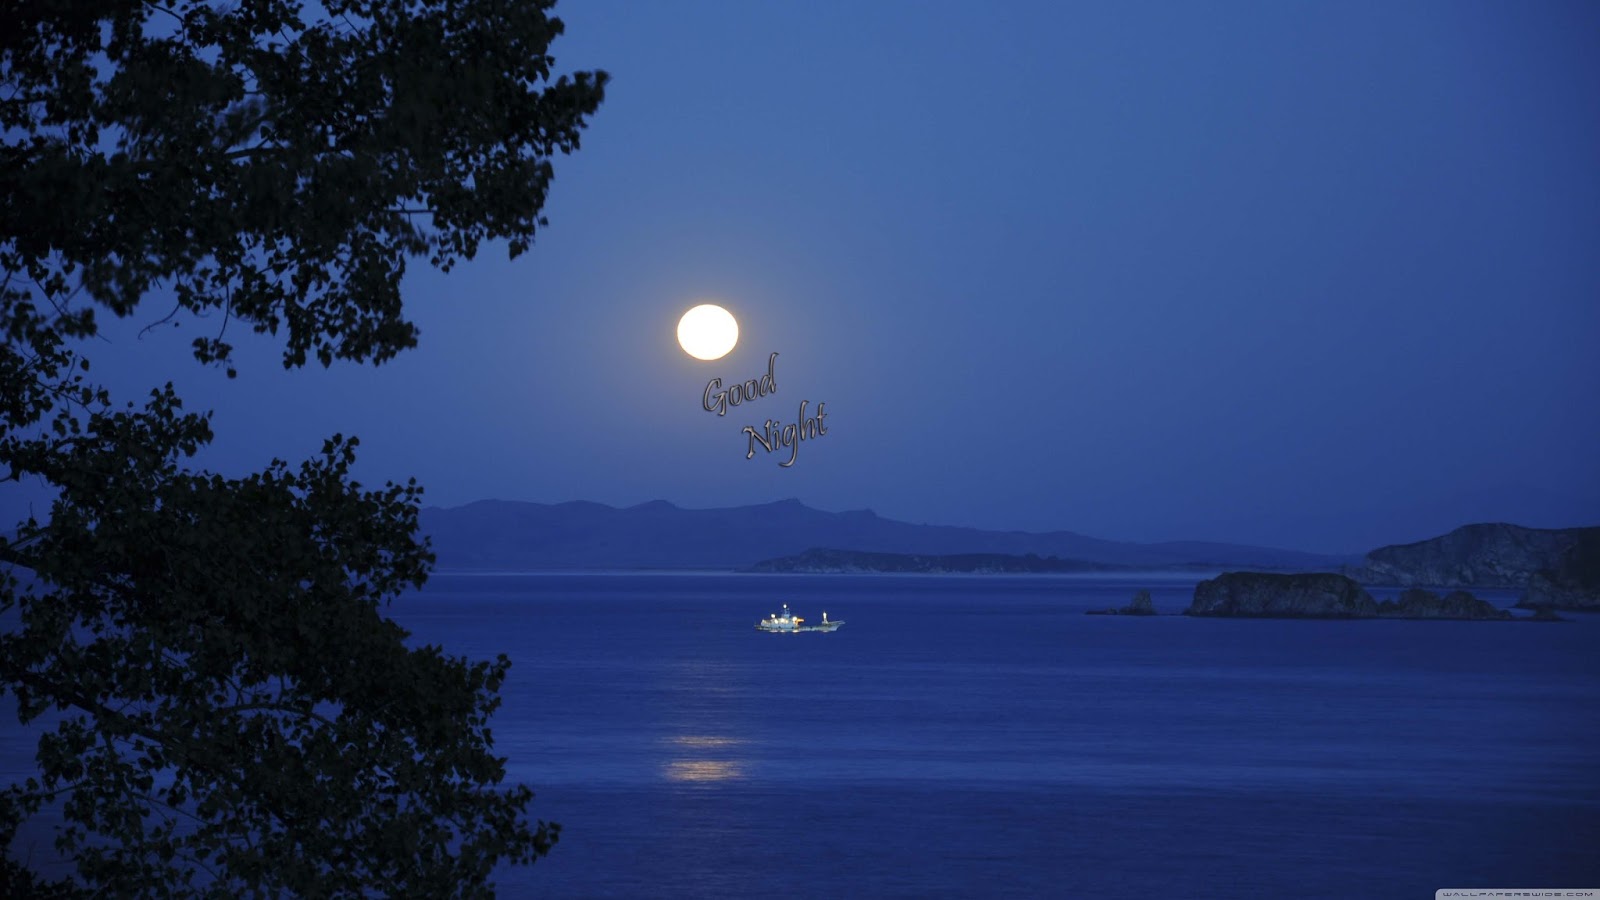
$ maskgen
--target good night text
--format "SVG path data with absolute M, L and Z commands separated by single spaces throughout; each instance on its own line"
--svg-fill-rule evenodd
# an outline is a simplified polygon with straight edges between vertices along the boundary
M 796 462 L 800 443 L 827 434 L 825 402 L 819 402 L 813 415 L 807 415 L 809 400 L 802 400 L 794 423 L 785 424 L 768 418 L 759 432 L 755 426 L 745 425 L 740 432 L 748 437 L 747 460 L 754 458 L 758 446 L 767 453 L 785 449 L 789 450 L 789 459 L 779 463 L 780 467 L 790 467 Z M 779 354 L 775 352 L 769 356 L 767 372 L 762 376 L 724 387 L 722 378 L 715 378 L 708 382 L 703 395 L 702 409 L 724 417 L 729 409 L 777 392 L 775 365 Z

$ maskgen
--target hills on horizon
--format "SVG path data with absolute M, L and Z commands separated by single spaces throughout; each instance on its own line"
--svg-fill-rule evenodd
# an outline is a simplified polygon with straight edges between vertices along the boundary
M 623 508 L 587 501 L 547 504 L 516 501 L 486 500 L 449 508 L 431 507 L 421 510 L 421 532 L 432 538 L 440 570 L 491 571 L 526 571 L 628 569 L 747 569 L 765 561 L 827 547 L 863 553 L 943 556 L 969 554 L 1052 557 L 1080 568 L 1231 568 L 1335 570 L 1357 561 L 1356 557 L 1207 541 L 1123 542 L 1100 539 L 1068 531 L 1030 532 L 914 524 L 881 517 L 869 510 L 828 513 L 791 499 L 764 504 L 710 509 L 687 509 L 659 500 Z

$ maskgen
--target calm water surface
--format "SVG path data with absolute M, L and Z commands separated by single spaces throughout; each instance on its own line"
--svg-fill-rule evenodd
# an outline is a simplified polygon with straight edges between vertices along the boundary
M 815 897 L 1428 898 L 1445 886 L 1600 886 L 1600 618 L 1570 624 L 1148 619 L 1083 616 L 1084 610 L 1124 604 L 1137 588 L 1151 588 L 1158 609 L 1175 613 L 1189 602 L 1194 576 L 982 577 L 668 575 L 436 575 L 425 591 L 397 602 L 392 612 L 423 641 L 478 658 L 504 651 L 515 661 L 493 732 L 516 777 L 536 787 L 535 815 L 563 823 L 563 841 L 547 860 L 502 877 L 503 894 L 566 897 L 811 896 Z M 824 610 L 849 624 L 835 634 L 765 635 L 752 624 L 785 601 L 814 622 Z

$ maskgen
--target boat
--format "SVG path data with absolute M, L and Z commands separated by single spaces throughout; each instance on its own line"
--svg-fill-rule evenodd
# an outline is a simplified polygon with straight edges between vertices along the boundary
M 800 630 L 801 624 L 804 620 L 790 611 L 788 606 L 785 602 L 781 613 L 774 613 L 758 622 L 755 628 L 770 632 L 796 632 Z
M 803 624 L 805 620 L 791 611 L 785 602 L 780 613 L 774 613 L 758 622 L 755 627 L 759 630 L 776 633 L 831 632 L 836 630 L 845 623 L 840 620 L 830 620 L 824 610 L 820 624 L 807 626 Z

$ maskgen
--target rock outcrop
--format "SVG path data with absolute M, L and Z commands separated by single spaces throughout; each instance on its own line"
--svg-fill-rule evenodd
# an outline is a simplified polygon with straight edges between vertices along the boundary
M 1541 607 L 1534 610 L 1533 614 L 1529 618 L 1534 621 L 1571 621 L 1560 616 L 1552 609 L 1548 607 Z
M 1513 620 L 1512 614 L 1464 591 L 1455 591 L 1443 597 L 1423 589 L 1408 589 L 1396 600 L 1377 601 L 1357 582 L 1346 576 L 1327 573 L 1288 574 L 1248 572 L 1232 572 L 1197 584 L 1193 601 L 1184 614 L 1194 616 L 1247 618 L 1398 619 Z
M 1102 610 L 1091 610 L 1086 614 L 1093 615 L 1113 615 L 1146 616 L 1158 615 L 1156 614 L 1149 591 L 1142 590 L 1137 593 L 1129 604 L 1125 607 Z
M 1443 597 L 1427 590 L 1412 588 L 1403 592 L 1397 600 L 1383 600 L 1378 605 L 1378 618 L 1430 619 L 1469 619 L 1476 620 L 1513 618 L 1510 613 L 1464 591 L 1454 591 Z
M 1600 528 L 1580 530 L 1578 537 L 1553 565 L 1532 575 L 1518 603 L 1519 607 L 1540 610 L 1561 609 L 1579 611 L 1600 611 Z
M 1466 525 L 1442 536 L 1410 544 L 1383 547 L 1369 553 L 1361 565 L 1346 570 L 1346 574 L 1368 585 L 1451 587 L 1512 588 L 1528 586 L 1536 574 L 1557 569 L 1570 550 L 1581 542 L 1600 542 L 1600 528 L 1536 529 L 1501 523 Z

